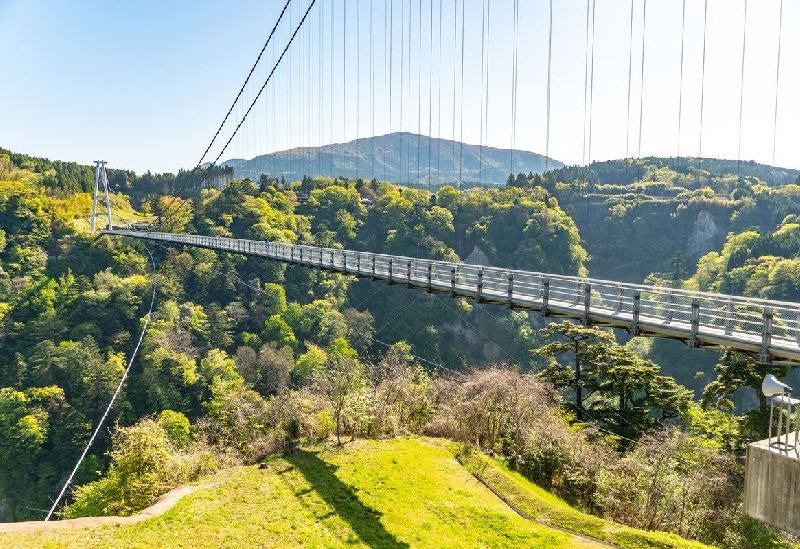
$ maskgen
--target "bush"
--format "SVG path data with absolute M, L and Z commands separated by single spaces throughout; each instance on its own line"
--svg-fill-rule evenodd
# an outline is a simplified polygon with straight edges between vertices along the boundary
M 173 444 L 179 447 L 185 446 L 190 441 L 190 423 L 188 419 L 184 414 L 170 410 L 163 410 L 155 420 L 166 432 Z
M 210 451 L 200 451 L 190 454 L 178 454 L 166 430 L 154 420 L 147 418 L 130 427 L 117 428 L 112 435 L 112 450 L 109 454 L 112 462 L 105 477 L 99 480 L 76 488 L 74 501 L 65 508 L 63 515 L 67 518 L 110 515 L 127 516 L 139 511 L 152 504 L 156 498 L 179 485 L 195 479 L 201 474 L 214 468 L 215 460 Z

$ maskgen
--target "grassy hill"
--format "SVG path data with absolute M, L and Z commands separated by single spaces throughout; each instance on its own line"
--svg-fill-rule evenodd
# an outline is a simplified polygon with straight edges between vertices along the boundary
M 93 527 L 42 529 L 18 533 L 0 533 L 0 547 L 51 547 L 66 548 L 101 547 L 172 548 L 225 547 L 389 547 L 503 548 L 530 547 L 559 549 L 576 548 L 590 549 L 607 546 L 567 534 L 521 518 L 479 482 L 454 457 L 455 444 L 417 437 L 384 441 L 357 441 L 340 448 L 321 445 L 302 447 L 286 457 L 274 457 L 260 467 L 238 467 L 216 474 L 206 486 L 183 498 L 164 515 L 133 524 L 109 524 Z M 579 529 L 588 523 L 591 533 L 631 548 L 701 548 L 707 546 L 660 534 L 647 534 L 582 515 L 518 477 L 511 477 L 494 463 L 485 459 L 480 468 L 483 477 L 493 483 L 503 479 L 501 489 L 513 491 L 512 498 L 530 514 Z M 473 467 L 481 457 L 471 457 Z

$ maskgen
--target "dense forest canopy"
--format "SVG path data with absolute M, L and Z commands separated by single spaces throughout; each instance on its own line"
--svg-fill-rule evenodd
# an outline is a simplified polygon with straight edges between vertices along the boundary
M 303 436 L 387 436 L 409 432 L 425 432 L 478 443 L 512 459 L 519 470 L 578 505 L 631 524 L 645 519 L 613 506 L 626 471 L 614 465 L 622 455 L 644 480 L 652 457 L 645 448 L 663 443 L 682 453 L 693 444 L 705 448 L 685 471 L 691 478 L 737 492 L 745 443 L 762 436 L 766 427 L 756 379 L 767 372 L 786 375 L 787 367 L 766 368 L 745 356 L 675 349 L 669 342 L 631 339 L 621 332 L 547 322 L 539 316 L 288 265 L 202 249 L 166 246 L 86 234 L 94 175 L 91 167 L 45 160 L 0 150 L 0 519 L 39 519 L 70 471 L 129 363 L 143 326 L 155 280 L 156 304 L 139 352 L 105 429 L 77 474 L 70 512 L 74 515 L 134 511 L 108 496 L 138 483 L 126 480 L 137 446 L 149 440 L 154 488 L 224 465 L 231 455 L 250 462 Z M 505 187 L 461 189 L 445 184 L 432 193 L 374 180 L 306 176 L 297 181 L 234 179 L 219 188 L 208 188 L 190 172 L 157 176 L 110 170 L 115 211 L 129 218 L 157 219 L 164 230 L 344 248 L 457 261 L 481 261 L 497 266 L 570 275 L 586 275 L 790 300 L 799 300 L 800 188 L 787 170 L 770 182 L 760 166 L 744 163 L 738 178 L 724 161 L 640 159 L 561 168 L 544 174 L 511 174 Z M 701 515 L 664 528 L 730 547 L 741 541 L 738 511 L 720 487 L 717 532 L 687 525 Z M 523 397 L 551 415 L 551 430 L 502 399 L 522 403 Z M 586 448 L 584 464 L 567 457 L 564 444 Z M 492 392 L 500 379 L 520 389 L 517 396 Z M 710 502 L 692 504 L 708 513 Z

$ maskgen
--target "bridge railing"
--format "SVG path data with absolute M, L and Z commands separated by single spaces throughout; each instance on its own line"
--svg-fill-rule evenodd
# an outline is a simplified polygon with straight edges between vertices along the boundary
M 732 346 L 758 355 L 761 360 L 768 361 L 772 356 L 800 360 L 800 304 L 677 289 L 668 287 L 641 285 L 591 278 L 567 276 L 348 250 L 207 236 L 123 230 L 106 231 L 106 233 L 173 242 L 267 257 L 273 259 L 401 284 L 411 287 L 515 307 L 537 310 L 546 315 L 571 317 L 587 323 L 605 324 L 627 328 L 631 333 L 679 338 L 694 346 Z

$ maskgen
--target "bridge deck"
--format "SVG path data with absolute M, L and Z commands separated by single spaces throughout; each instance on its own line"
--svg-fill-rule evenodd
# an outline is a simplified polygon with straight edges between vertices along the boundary
M 778 359 L 800 362 L 800 304 L 631 284 L 581 277 L 574 277 L 354 251 L 248 240 L 193 235 L 124 230 L 104 230 L 105 234 L 176 243 L 240 253 L 403 285 L 411 288 L 515 308 L 539 311 L 542 315 L 577 319 L 584 323 L 625 328 L 632 334 L 678 339 L 693 347 L 730 347 L 755 355 L 762 363 Z

